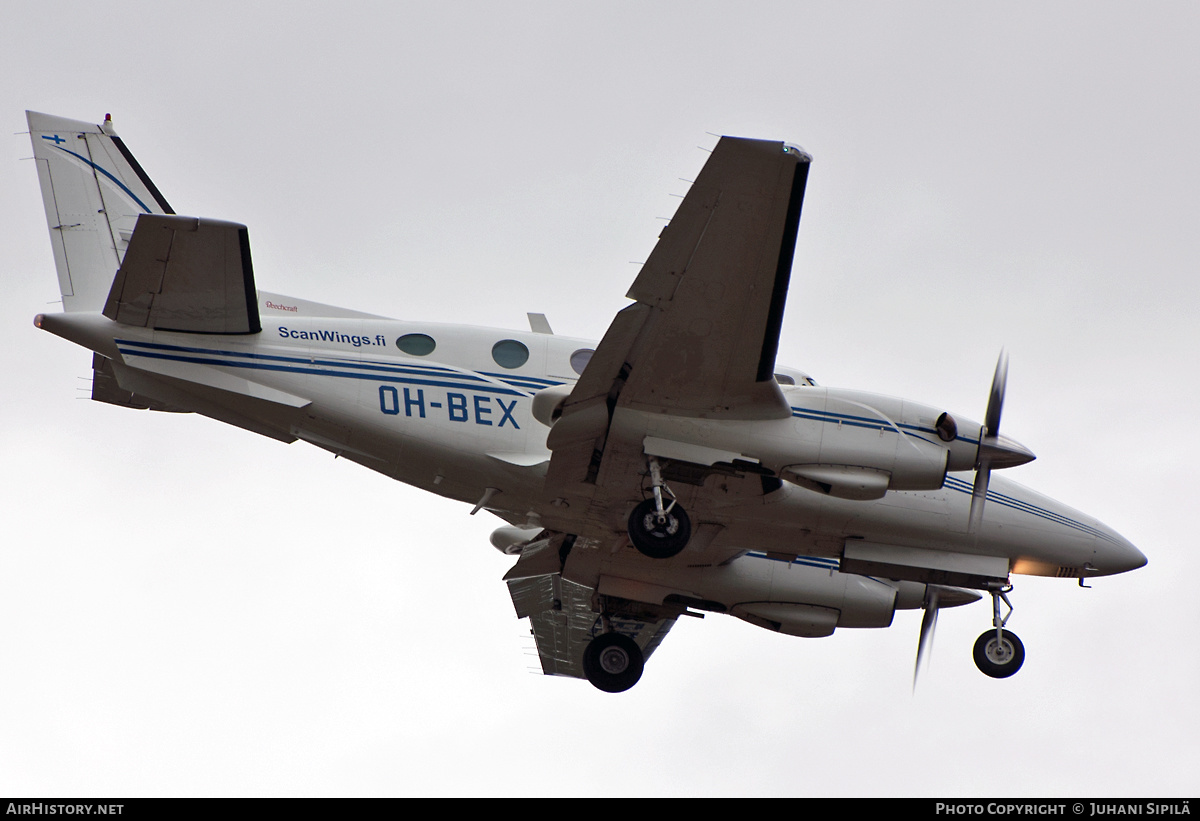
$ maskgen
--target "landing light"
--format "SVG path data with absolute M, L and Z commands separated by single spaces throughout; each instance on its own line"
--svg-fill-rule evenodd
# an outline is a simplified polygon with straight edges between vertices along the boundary
M 41 329 L 44 318 L 44 314 L 39 314 L 35 316 L 33 323 L 37 328 Z

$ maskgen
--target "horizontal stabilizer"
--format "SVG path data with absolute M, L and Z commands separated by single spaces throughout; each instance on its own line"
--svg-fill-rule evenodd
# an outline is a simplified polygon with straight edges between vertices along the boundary
M 104 307 L 104 315 L 119 323 L 161 330 L 221 334 L 247 334 L 261 332 L 247 228 L 235 223 L 189 217 L 161 215 L 140 216 Z
M 133 367 L 116 360 L 107 360 L 107 368 L 115 378 L 118 388 L 131 394 L 134 402 L 152 402 L 151 410 L 180 410 L 196 413 L 286 443 L 294 442 L 297 438 L 290 430 L 279 412 L 279 404 L 250 395 L 233 393 L 199 383 L 182 380 L 175 377 Z
M 92 398 L 93 400 L 128 408 L 169 412 L 188 412 L 182 409 L 136 393 L 121 387 L 115 374 L 111 360 L 98 354 L 93 354 L 93 367 Z
M 169 377 L 183 382 L 207 386 L 231 394 L 250 397 L 288 407 L 299 408 L 309 405 L 311 400 L 258 383 L 243 376 L 239 372 L 231 373 L 202 362 L 185 361 L 181 358 L 166 356 L 161 357 L 136 349 L 122 348 L 124 364 L 132 368 Z

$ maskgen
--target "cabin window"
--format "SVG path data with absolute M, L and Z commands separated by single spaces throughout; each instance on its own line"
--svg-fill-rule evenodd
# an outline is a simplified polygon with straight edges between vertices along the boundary
M 594 352 L 594 349 L 580 349 L 571 354 L 570 359 L 570 364 L 572 368 L 577 374 L 582 375 Z
M 436 341 L 430 335 L 419 333 L 412 333 L 399 337 L 396 341 L 397 348 L 407 354 L 414 356 L 427 356 L 436 349 Z
M 529 349 L 522 343 L 516 340 L 507 339 L 497 342 L 492 349 L 492 355 L 495 362 L 503 368 L 512 369 L 519 368 L 529 360 Z

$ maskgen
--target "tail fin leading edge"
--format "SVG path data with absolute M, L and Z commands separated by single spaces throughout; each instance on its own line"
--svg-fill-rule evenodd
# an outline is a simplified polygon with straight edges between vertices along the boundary
M 111 121 L 98 125 L 27 111 L 28 120 L 63 302 L 65 311 L 102 311 L 140 214 L 174 214 L 173 210 L 111 127 Z

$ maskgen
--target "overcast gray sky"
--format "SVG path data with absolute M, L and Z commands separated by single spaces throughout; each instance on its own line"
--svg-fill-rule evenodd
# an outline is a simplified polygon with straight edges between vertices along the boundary
M 0 32 L 0 123 L 22 133 L 26 108 L 97 122 L 107 113 L 177 212 L 248 223 L 260 288 L 393 316 L 522 328 L 526 311 L 544 311 L 558 333 L 599 338 L 681 194 L 720 133 L 797 142 L 814 154 L 779 358 L 827 384 L 902 395 L 980 418 L 999 348 L 1012 355 L 1004 428 L 1040 458 L 1006 475 L 1100 517 L 1147 553 L 1149 567 L 1081 589 L 1069 580 L 1017 578 L 1012 625 L 1028 648 L 1025 669 L 1005 682 L 984 678 L 969 659 L 972 641 L 991 621 L 987 602 L 942 613 L 930 670 L 910 693 L 920 613 L 899 613 L 891 630 L 841 631 L 821 641 L 781 637 L 719 615 L 678 625 L 632 691 L 618 697 L 540 674 L 526 624 L 516 619 L 501 577 L 511 563 L 486 542 L 499 521 L 405 487 L 300 443 L 286 446 L 199 417 L 141 413 L 85 401 L 91 355 L 31 326 L 58 293 L 28 136 L 11 136 L 1 167 L 0 342 L 8 352 L 1 409 L 0 795 L 418 794 L 687 795 L 1195 795 L 1200 784 L 1200 612 L 1195 527 L 1200 210 L 1198 6 L 1190 3 L 340 3 L 9 2 Z

